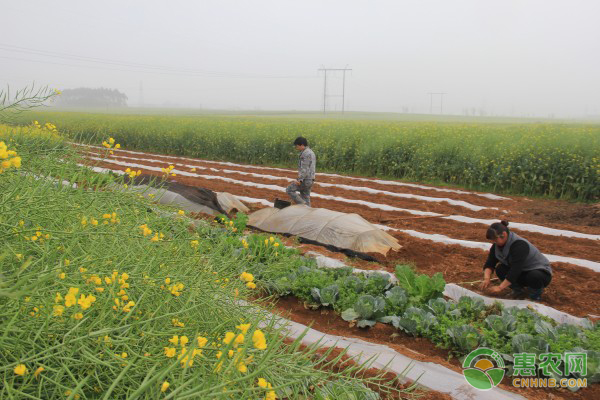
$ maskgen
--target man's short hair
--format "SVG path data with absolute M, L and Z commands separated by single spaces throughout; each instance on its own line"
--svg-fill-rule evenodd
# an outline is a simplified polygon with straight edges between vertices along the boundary
M 297 137 L 294 142 L 294 145 L 301 145 L 308 146 L 308 143 L 307 139 L 301 136 L 299 137 Z

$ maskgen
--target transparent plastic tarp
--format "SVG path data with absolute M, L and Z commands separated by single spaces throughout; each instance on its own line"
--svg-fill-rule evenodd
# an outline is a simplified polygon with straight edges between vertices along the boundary
M 129 188 L 130 190 L 139 192 L 145 196 L 153 199 L 157 201 L 161 204 L 177 206 L 182 209 L 189 212 L 199 212 L 215 216 L 221 213 L 208 205 L 192 201 L 180 194 L 169 190 L 162 189 L 158 189 L 145 185 L 137 185 Z M 242 212 L 247 212 L 250 210 L 232 194 L 224 192 L 216 192 L 218 202 L 222 209 L 228 213 L 235 209 Z
M 294 205 L 283 209 L 271 208 L 264 208 L 249 215 L 249 225 L 264 231 L 269 232 L 295 235 L 309 240 L 343 249 L 347 249 L 363 253 L 378 253 L 386 255 L 389 250 L 398 250 L 402 247 L 395 238 L 379 229 L 357 214 L 348 214 L 320 208 L 313 208 L 302 205 Z

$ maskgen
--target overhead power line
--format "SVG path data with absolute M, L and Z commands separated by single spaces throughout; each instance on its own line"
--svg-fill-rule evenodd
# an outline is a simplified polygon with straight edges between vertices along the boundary
M 136 72 L 179 75 L 192 75 L 219 78 L 235 78 L 258 79 L 299 79 L 316 78 L 316 76 L 267 75 L 247 74 L 217 71 L 195 69 L 175 68 L 167 66 L 121 61 L 101 58 L 84 56 L 66 53 L 61 53 L 52 51 L 28 48 L 0 43 L 0 50 L 7 52 L 21 53 L 45 57 L 56 58 L 71 61 L 76 61 L 100 65 L 109 66 L 132 68 L 131 70 L 127 70 L 115 68 L 109 68 L 112 70 L 126 72 Z M 93 66 L 87 65 L 60 63 L 43 60 L 35 60 L 10 57 L 5 56 L 1 58 L 32 62 L 37 62 L 60 65 L 64 65 L 82 68 L 89 68 Z

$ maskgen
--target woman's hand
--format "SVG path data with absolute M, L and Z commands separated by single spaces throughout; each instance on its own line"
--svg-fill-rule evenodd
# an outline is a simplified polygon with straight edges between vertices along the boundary
M 491 287 L 488 291 L 490 294 L 494 294 L 495 295 L 500 294 L 503 290 L 504 289 L 500 286 L 493 286 L 495 287 Z
M 489 277 L 485 278 L 481 284 L 480 287 L 481 290 L 486 290 L 490 285 L 491 281 Z

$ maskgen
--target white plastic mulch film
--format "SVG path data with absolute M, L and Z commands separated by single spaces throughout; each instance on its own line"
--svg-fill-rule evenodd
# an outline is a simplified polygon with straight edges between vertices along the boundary
M 249 208 L 245 205 L 235 196 L 229 193 L 225 192 L 215 192 L 217 196 L 218 204 L 229 214 L 232 210 L 236 210 L 244 213 L 248 213 Z
M 129 188 L 129 190 L 136 191 L 145 196 L 153 199 L 161 204 L 177 206 L 186 211 L 191 212 L 199 212 L 215 216 L 220 212 L 205 205 L 194 202 L 175 192 L 163 189 L 159 189 L 144 185 L 137 185 Z M 248 208 L 234 196 L 225 192 L 216 192 L 218 203 L 228 213 L 235 209 L 242 212 L 248 212 Z
M 375 226 L 356 214 L 348 214 L 320 208 L 313 208 L 302 205 L 293 205 L 283 209 L 271 208 L 264 208 L 249 215 L 249 225 L 267 232 L 291 234 L 323 244 L 330 245 L 343 249 L 348 249 L 363 253 L 379 253 L 385 255 L 390 249 L 397 250 L 402 247 L 395 238 L 379 229 Z

